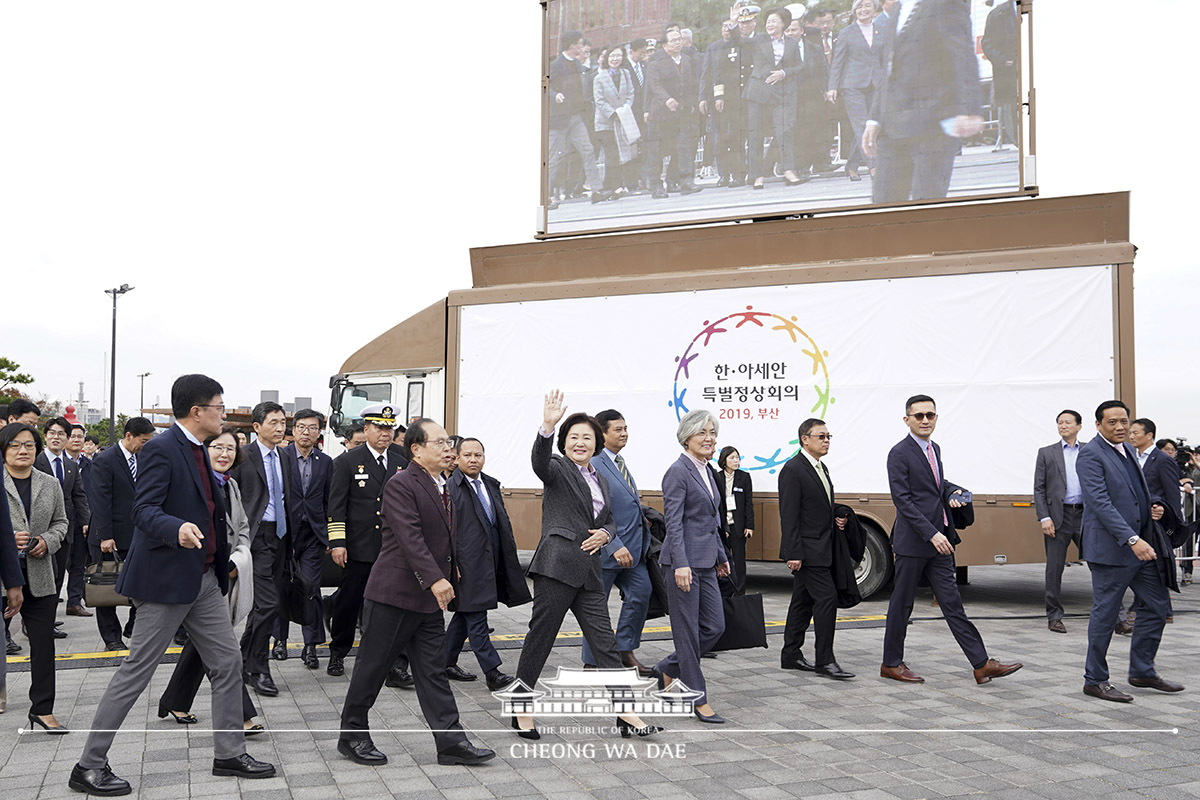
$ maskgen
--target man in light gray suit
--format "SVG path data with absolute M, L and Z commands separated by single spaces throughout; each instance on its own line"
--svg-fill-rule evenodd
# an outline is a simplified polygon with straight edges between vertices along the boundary
M 1049 631 L 1060 633 L 1067 633 L 1062 619 L 1064 611 L 1060 600 L 1061 582 L 1068 547 L 1073 541 L 1078 552 L 1081 548 L 1081 522 L 1083 510 L 1083 497 L 1075 466 L 1080 449 L 1077 438 L 1082 426 L 1082 418 L 1078 411 L 1067 409 L 1058 414 L 1057 425 L 1061 440 L 1039 449 L 1036 462 L 1033 493 L 1035 509 L 1043 531 L 1046 556 L 1045 579 L 1045 600 Z

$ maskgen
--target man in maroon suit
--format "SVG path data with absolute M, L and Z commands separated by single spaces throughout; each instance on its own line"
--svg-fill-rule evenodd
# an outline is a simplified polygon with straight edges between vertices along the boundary
M 371 742 L 367 717 L 397 656 L 407 652 L 420 705 L 435 738 L 439 765 L 478 764 L 495 757 L 494 751 L 474 747 L 462 732 L 458 711 L 445 670 L 445 630 L 443 613 L 455 597 L 454 583 L 457 579 L 450 497 L 443 473 L 454 458 L 446 430 L 430 419 L 421 419 L 409 426 L 404 439 L 405 455 L 411 460 L 407 468 L 391 477 L 384 485 L 382 504 L 382 545 L 364 591 L 363 635 L 343 709 L 338 751 L 359 764 L 384 765 L 388 759 Z

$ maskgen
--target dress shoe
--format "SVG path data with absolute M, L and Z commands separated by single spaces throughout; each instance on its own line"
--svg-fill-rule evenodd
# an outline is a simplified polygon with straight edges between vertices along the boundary
M 410 673 L 406 670 L 394 666 L 389 671 L 385 681 L 385 685 L 392 688 L 402 688 L 409 689 L 414 688 L 414 681 Z
M 1158 676 L 1154 676 L 1147 678 L 1137 678 L 1130 676 L 1128 681 L 1132 686 L 1140 688 L 1150 688 L 1165 692 L 1180 692 L 1184 690 L 1184 686 L 1182 684 L 1166 680 Z
M 249 737 L 259 735 L 265 732 L 265 725 L 256 722 L 249 727 L 244 727 L 244 736 Z
M 989 682 L 994 678 L 1004 677 L 1017 671 L 1023 667 L 1022 662 L 1016 662 L 1009 664 L 1003 664 L 994 659 L 988 659 L 983 666 L 974 670 L 974 676 L 977 684 L 983 684 Z
M 827 664 L 821 665 L 817 665 L 813 671 L 817 674 L 837 680 L 847 680 L 855 677 L 854 673 L 849 672 L 843 669 L 835 662 L 830 662 Z
M 73 768 L 67 785 L 75 791 L 97 796 L 119 796 L 131 794 L 131 784 L 115 775 L 107 764 L 102 769 L 85 769 L 77 763 Z
M 683 195 L 690 195 L 702 191 L 702 187 L 695 186 L 693 183 L 688 182 L 681 185 L 679 192 Z
M 106 651 L 120 651 L 128 649 L 123 641 L 118 640 L 111 642 L 106 642 L 105 647 Z
M 355 762 L 361 764 L 375 766 L 379 766 L 389 763 L 386 755 L 379 751 L 370 739 L 363 739 L 351 740 L 339 739 L 337 743 L 338 752 Z
M 23 650 L 22 646 L 13 641 L 9 635 L 6 640 L 6 655 L 14 655 L 19 654 Z
M 701 658 L 708 659 L 715 659 L 718 657 L 716 653 L 712 651 L 708 651 L 701 654 Z
M 345 671 L 344 668 L 344 657 L 339 655 L 331 655 L 326 670 L 327 674 L 331 676 L 343 676 Z
M 272 657 L 274 660 L 281 661 L 287 660 L 288 657 L 287 642 L 276 639 L 272 649 Z
M 53 639 L 64 639 L 68 637 L 68 633 L 55 627 L 53 631 Z
M 28 716 L 29 722 L 40 727 L 50 734 L 55 735 L 65 735 L 70 731 L 60 724 L 55 726 L 51 726 L 44 721 L 40 716 L 36 715 L 31 712 Z
M 1067 631 L 1065 626 L 1061 619 L 1056 619 L 1048 621 L 1048 630 L 1057 633 L 1066 633 Z
M 1122 635 L 1131 635 L 1133 630 L 1133 625 L 1126 621 L 1119 621 L 1114 628 L 1114 633 Z
M 477 675 L 467 671 L 456 664 L 446 667 L 445 671 L 447 676 L 451 680 L 465 682 L 469 682 L 477 680 Z
M 499 668 L 496 668 L 486 673 L 485 678 L 489 691 L 499 691 L 510 685 L 516 680 L 515 677 L 504 673 Z
M 306 644 L 302 649 L 301 654 L 301 660 L 305 667 L 314 670 L 319 668 L 319 661 L 316 652 L 315 645 Z
M 159 705 L 157 713 L 158 718 L 163 719 L 170 715 L 176 723 L 185 725 L 196 724 L 199 720 L 194 714 L 187 712 L 176 712 L 161 705 Z
M 798 652 L 795 658 L 790 660 L 781 660 L 781 668 L 786 669 L 808 671 L 814 671 L 814 666 L 804 657 L 803 653 Z
M 912 672 L 903 661 L 899 665 L 890 667 L 886 665 L 881 665 L 880 676 L 903 682 L 916 683 L 924 683 L 924 678 Z
M 694 709 L 694 714 L 699 721 L 709 724 L 723 724 L 727 721 L 715 712 L 709 715 L 702 715 L 699 711 Z
M 511 717 L 511 725 L 513 729 L 517 731 L 519 737 L 524 739 L 533 740 L 540 740 L 540 733 L 535 727 L 531 729 L 525 729 L 520 727 L 517 716 Z
M 664 730 L 664 727 L 648 724 L 638 728 L 618 716 L 617 721 L 617 726 L 622 738 L 630 738 L 634 735 L 641 737 L 645 737 L 653 735 Z
M 439 765 L 474 765 L 483 763 L 495 757 L 495 752 L 489 749 L 475 747 L 468 741 L 461 741 L 438 753 L 437 761 Z
M 247 681 L 257 694 L 261 696 L 273 697 L 278 695 L 279 691 L 270 674 L 264 673 L 255 673 L 249 675 Z
M 669 196 L 666 190 L 661 187 L 656 187 L 652 190 L 651 195 L 652 199 L 667 199 Z
M 276 770 L 273 764 L 257 760 L 244 753 L 236 757 L 224 759 L 214 759 L 212 770 L 213 776 L 231 776 L 252 779 L 264 779 L 276 776 Z
M 65 614 L 70 616 L 85 617 L 92 617 L 93 613 L 87 610 L 83 607 L 79 605 L 70 605 L 65 609 Z
M 188 635 L 185 629 L 181 628 L 174 634 L 173 640 L 176 645 L 182 647 L 186 645 L 188 641 Z
M 858 172 L 857 168 L 852 170 L 848 169 L 847 174 L 850 181 L 855 182 L 861 181 L 861 177 Z
M 647 678 L 652 677 L 651 668 L 643 664 L 638 660 L 633 650 L 618 652 L 623 666 L 627 668 L 636 668 L 640 677 Z
M 1083 690 L 1084 694 L 1104 700 L 1113 702 L 1128 703 L 1133 701 L 1133 697 L 1116 689 L 1111 683 L 1106 682 L 1098 684 L 1089 684 L 1084 686 Z

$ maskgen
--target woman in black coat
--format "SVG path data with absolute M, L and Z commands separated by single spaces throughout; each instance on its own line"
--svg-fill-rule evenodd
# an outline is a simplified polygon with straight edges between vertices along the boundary
M 755 522 L 754 517 L 752 480 L 748 472 L 740 470 L 740 455 L 736 448 L 727 445 L 721 450 L 718 460 L 717 484 L 721 495 L 721 517 L 726 527 L 726 542 L 730 555 L 731 573 L 730 578 L 739 594 L 744 594 L 746 571 L 745 563 L 746 541 L 753 536 Z

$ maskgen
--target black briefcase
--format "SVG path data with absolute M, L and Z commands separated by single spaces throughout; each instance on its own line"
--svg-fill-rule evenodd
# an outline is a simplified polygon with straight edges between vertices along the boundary
M 313 592 L 311 581 L 303 575 L 296 560 L 289 557 L 284 569 L 283 580 L 283 605 L 288 619 L 292 622 L 302 625 L 315 625 L 317 621 L 314 606 L 311 600 Z
M 725 630 L 718 642 L 712 647 L 712 651 L 724 651 L 759 647 L 766 648 L 767 643 L 762 593 L 728 596 L 722 598 L 725 621 Z
M 343 573 L 343 567 L 338 566 L 334 561 L 331 554 L 327 552 L 323 557 L 321 575 L 321 588 L 339 588 Z
M 128 598 L 118 593 L 115 587 L 123 567 L 123 562 L 118 554 L 113 552 L 114 560 L 92 563 L 85 566 L 84 574 L 85 580 L 84 601 L 87 606 L 93 608 L 127 606 L 131 605 Z

